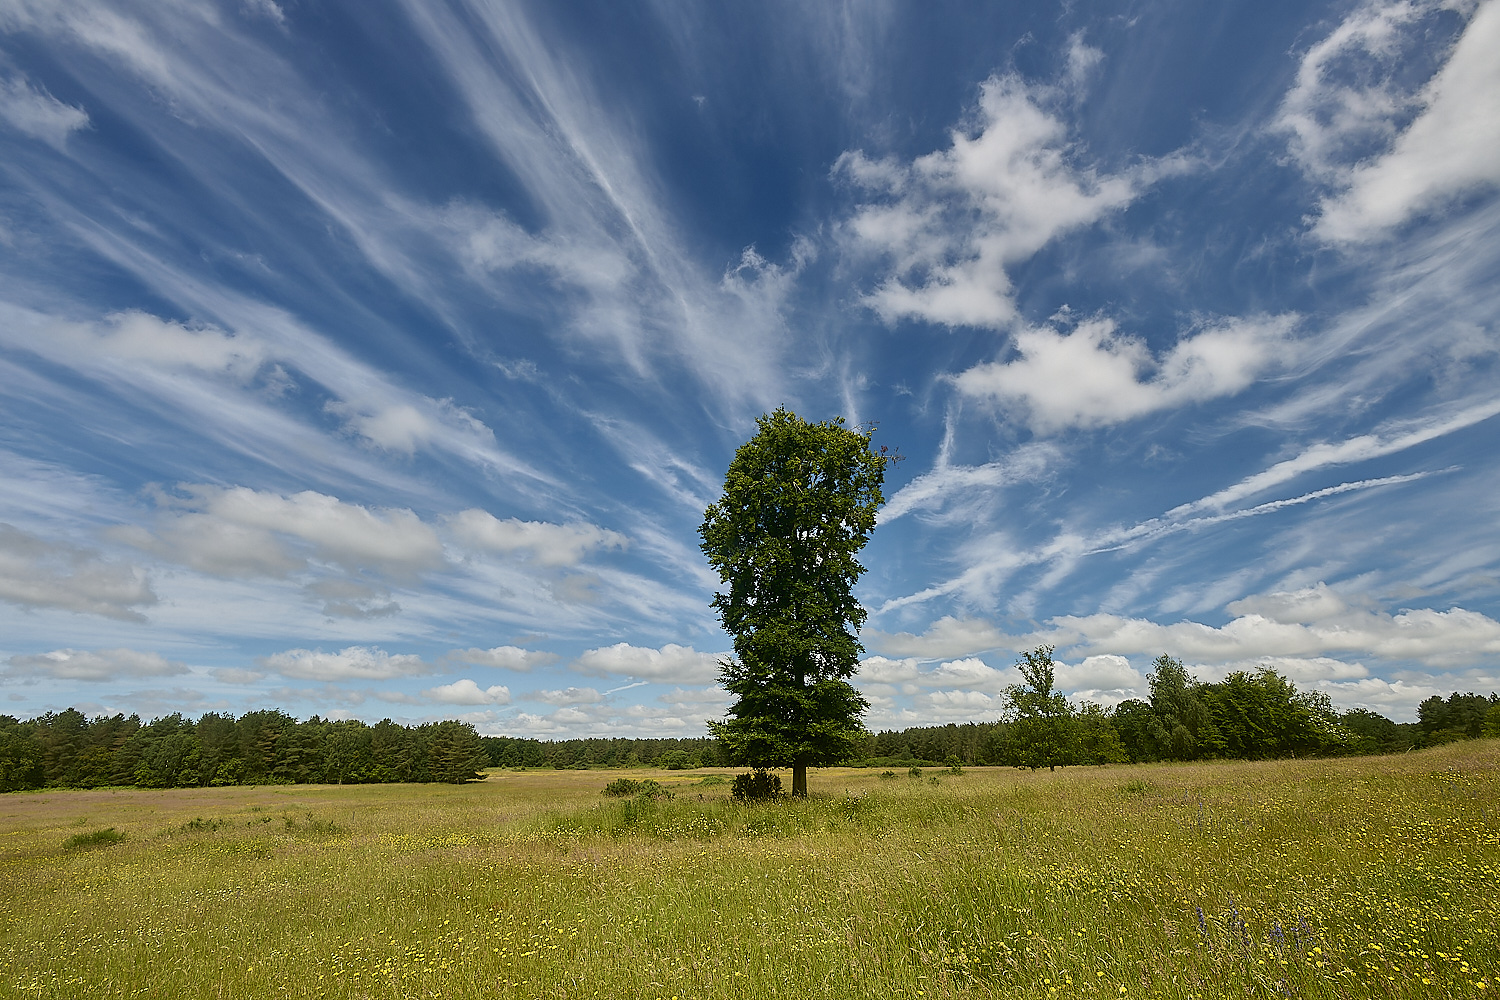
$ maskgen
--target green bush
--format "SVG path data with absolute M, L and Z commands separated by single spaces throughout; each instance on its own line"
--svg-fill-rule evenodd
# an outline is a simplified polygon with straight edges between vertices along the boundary
M 885 770 L 878 776 L 882 779 L 895 779 L 897 776 L 895 772 L 891 770 Z
M 612 797 L 630 797 L 652 799 L 672 799 L 674 794 L 652 779 L 641 780 L 626 778 L 619 778 L 607 784 L 603 791 L 604 795 Z
M 634 779 L 622 777 L 609 782 L 603 790 L 602 794 L 611 797 L 628 797 L 637 794 L 644 782 Z
M 80 850 L 101 847 L 120 842 L 126 836 L 112 827 L 74 835 L 66 839 L 63 846 L 69 850 Z
M 911 766 L 908 771 L 908 775 L 913 778 L 921 778 L 923 775 L 923 768 L 916 766 Z
M 763 801 L 775 799 L 782 795 L 782 785 L 779 777 L 765 770 L 757 770 L 738 775 L 734 779 L 731 791 L 732 797 L 738 801 Z

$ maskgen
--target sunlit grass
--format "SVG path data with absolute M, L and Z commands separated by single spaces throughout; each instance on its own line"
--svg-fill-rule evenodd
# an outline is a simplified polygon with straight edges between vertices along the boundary
M 1489 996 L 1500 988 L 1500 743 L 1490 739 L 1396 757 L 1349 760 L 1140 766 L 1035 773 L 988 769 L 915 777 L 838 769 L 814 773 L 810 802 L 738 805 L 702 772 L 639 772 L 676 792 L 672 800 L 608 799 L 599 793 L 619 772 L 497 772 L 483 784 L 77 791 L 0 796 L 0 994 L 53 997 L 751 997 Z M 124 839 L 83 850 L 66 848 L 69 838 L 113 827 Z

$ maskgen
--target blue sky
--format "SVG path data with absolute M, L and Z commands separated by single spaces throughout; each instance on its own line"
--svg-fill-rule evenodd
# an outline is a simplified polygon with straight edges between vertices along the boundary
M 541 736 L 697 735 L 727 704 L 714 679 L 725 649 L 695 532 L 734 451 L 767 409 L 877 424 L 876 441 L 900 449 L 858 594 L 870 611 L 861 676 L 874 729 L 998 717 L 1019 649 L 1053 644 L 1067 691 L 1108 705 L 1143 693 L 1150 660 L 1170 652 L 1205 679 L 1266 664 L 1350 707 L 1407 719 L 1429 694 L 1500 689 L 1500 329 L 1500 0 L 1336 3 L 916 4 L 485 3 L 478 0 L 0 0 L 0 714 L 206 712 L 278 707 L 301 717 L 468 718 L 483 732 Z

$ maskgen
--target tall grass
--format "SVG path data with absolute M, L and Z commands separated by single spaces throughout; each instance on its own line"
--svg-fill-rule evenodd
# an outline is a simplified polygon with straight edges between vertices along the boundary
M 982 769 L 918 778 L 837 769 L 815 773 L 810 801 L 740 804 L 693 772 L 666 780 L 674 799 L 604 799 L 599 772 L 497 773 L 481 785 L 29 793 L 0 797 L 0 993 L 25 996 L 266 997 L 947 997 L 1488 996 L 1500 989 L 1500 740 L 1459 744 L 1396 758 L 1071 769 L 1054 773 Z M 63 851 L 67 830 L 106 824 L 127 836 L 107 851 Z

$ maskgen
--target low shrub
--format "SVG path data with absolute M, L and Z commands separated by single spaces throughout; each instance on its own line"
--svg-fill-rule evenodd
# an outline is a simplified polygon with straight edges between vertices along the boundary
M 64 848 L 70 850 L 81 850 L 102 847 L 117 843 L 125 839 L 125 835 L 111 827 L 74 835 L 64 841 Z
M 619 778 L 607 783 L 602 794 L 611 797 L 630 797 L 652 799 L 670 799 L 674 797 L 673 793 L 652 779 L 642 779 Z
M 776 799 L 782 795 L 782 784 L 779 777 L 765 770 L 757 770 L 738 775 L 734 779 L 731 791 L 732 797 L 738 801 L 763 801 Z

